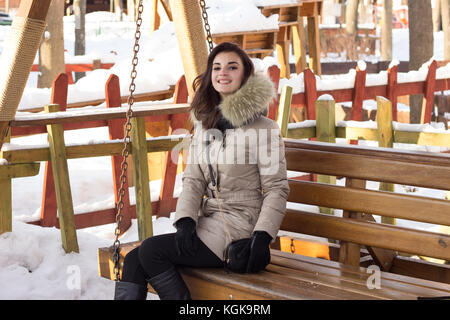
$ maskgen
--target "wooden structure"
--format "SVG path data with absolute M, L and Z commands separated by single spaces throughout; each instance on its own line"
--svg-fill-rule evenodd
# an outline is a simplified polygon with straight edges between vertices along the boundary
M 100 59 L 97 59 L 92 61 L 92 63 L 74 64 L 65 64 L 65 71 L 68 76 L 69 84 L 73 84 L 74 82 L 72 72 L 83 72 L 92 71 L 98 69 L 109 69 L 113 67 L 115 63 L 102 63 Z M 39 72 L 39 65 L 33 64 L 31 71 L 34 72 Z
M 298 0 L 297 3 L 265 6 L 259 8 L 266 17 L 275 14 L 279 14 L 279 29 L 276 39 L 276 47 L 278 59 L 281 67 L 281 78 L 289 78 L 290 73 L 289 62 L 289 48 L 292 41 L 295 58 L 296 74 L 303 72 L 306 67 L 306 43 L 303 18 L 307 17 L 308 40 L 309 62 L 309 66 L 317 75 L 321 76 L 320 54 L 321 56 L 319 32 L 319 17 L 321 12 L 322 0 Z

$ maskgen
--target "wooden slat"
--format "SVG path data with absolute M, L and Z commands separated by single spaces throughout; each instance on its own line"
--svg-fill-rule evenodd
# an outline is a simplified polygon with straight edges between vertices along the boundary
M 287 231 L 307 234 L 327 238 L 343 240 L 370 246 L 400 251 L 415 254 L 433 257 L 441 259 L 450 259 L 450 251 L 447 249 L 450 244 L 450 236 L 448 235 L 386 225 L 376 223 L 336 217 L 327 215 L 293 210 L 288 209 L 280 229 Z
M 23 177 L 34 176 L 38 174 L 39 172 L 40 167 L 40 163 L 28 163 L 26 164 L 18 164 L 0 165 L 0 179 L 9 179 Z
M 293 255 L 288 253 L 275 250 L 271 250 L 271 263 L 278 265 L 288 266 L 293 269 L 297 269 L 335 277 L 344 282 L 351 282 L 365 284 L 370 275 L 366 268 L 344 265 L 334 261 L 330 261 L 323 259 L 319 259 L 298 255 Z M 386 272 L 381 272 L 381 288 L 373 291 L 378 291 L 383 292 L 386 288 L 386 295 L 394 296 L 392 295 L 424 296 L 447 296 L 450 292 L 450 285 L 442 283 L 404 276 Z M 388 291 L 393 290 L 395 291 L 392 293 Z
M 52 166 L 55 185 L 55 190 L 58 210 L 61 227 L 61 236 L 63 247 L 66 253 L 75 252 L 79 252 L 75 225 L 74 222 L 74 214 L 67 161 L 64 139 L 64 133 L 61 125 L 55 124 L 47 126 L 48 133 L 50 158 L 52 162 Z M 59 110 L 59 105 L 49 105 L 45 107 L 46 112 L 55 112 Z
M 386 160 L 374 157 L 352 155 L 348 154 L 286 148 L 286 155 L 288 170 L 313 173 L 342 176 L 366 180 L 387 182 L 447 190 L 449 189 L 450 179 L 450 167 L 437 166 L 392 160 L 387 165 Z M 302 161 L 295 161 L 295 159 L 302 159 Z M 412 176 L 410 172 L 416 173 Z
M 381 158 L 389 160 L 412 162 L 424 164 L 431 164 L 437 166 L 442 166 L 446 167 L 450 166 L 450 154 L 425 152 L 419 151 L 412 151 L 377 147 L 359 146 L 352 146 L 348 145 L 313 141 L 303 141 L 292 139 L 284 139 L 285 145 L 288 148 L 323 151 L 330 152 L 343 153 L 355 156 L 364 156 Z
M 121 155 L 123 148 L 123 141 L 105 141 L 100 143 L 87 145 L 72 145 L 66 146 L 67 159 L 86 158 L 104 156 L 114 156 Z M 40 147 L 36 148 L 24 146 L 23 147 L 11 150 L 4 150 L 0 152 L 0 157 L 5 159 L 10 163 L 27 163 L 37 161 L 46 161 L 50 160 L 49 147 Z M 147 148 L 148 152 L 170 151 L 174 147 L 183 140 L 183 137 L 166 137 L 162 138 L 147 138 Z
M 30 120 L 30 116 L 26 116 L 24 117 L 18 116 L 11 122 L 11 126 L 35 126 L 53 124 L 60 124 L 74 122 L 95 121 L 117 119 L 126 117 L 127 108 L 99 109 L 90 110 L 89 111 L 85 110 L 77 113 L 76 111 L 68 112 L 58 112 L 52 115 L 38 114 L 34 115 Z M 167 104 L 156 104 L 148 106 L 141 106 L 133 108 L 133 117 L 155 116 L 162 115 L 175 114 L 188 112 L 189 104 Z

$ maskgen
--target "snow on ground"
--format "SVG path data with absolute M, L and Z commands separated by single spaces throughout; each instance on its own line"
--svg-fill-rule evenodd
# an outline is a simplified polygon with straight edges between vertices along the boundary
M 0 299 L 64 299 L 112 299 L 114 282 L 98 277 L 97 264 L 97 248 L 111 245 L 114 237 L 114 224 L 77 230 L 80 253 L 66 254 L 61 246 L 61 235 L 59 229 L 38 227 L 25 223 L 39 218 L 41 205 L 43 173 L 43 164 L 38 176 L 14 179 L 12 184 L 13 192 L 13 232 L 0 235 Z M 87 14 L 86 47 L 87 55 L 83 57 L 73 57 L 74 46 L 73 17 L 65 17 L 65 33 L 66 61 L 74 63 L 100 58 L 105 62 L 114 62 L 115 66 L 109 70 L 95 70 L 69 88 L 69 102 L 93 99 L 104 97 L 103 85 L 112 72 L 120 77 L 122 94 L 127 94 L 133 45 L 134 23 L 126 21 L 117 21 L 117 16 L 104 12 Z M 173 23 L 165 23 L 150 37 L 143 31 L 137 81 L 137 93 L 167 89 L 176 82 L 183 72 Z M 75 214 L 114 207 L 114 202 L 110 157 L 68 160 Z M 233 25 L 238 30 L 276 29 L 275 17 L 266 18 L 260 15 L 251 2 L 231 0 L 227 1 L 210 1 L 210 22 L 214 32 L 229 31 Z M 50 101 L 50 89 L 36 89 L 37 73 L 31 73 L 19 110 L 43 106 Z M 106 127 L 65 132 L 66 143 L 109 139 Z M 396 60 L 407 60 L 408 30 L 393 30 L 393 55 Z M 36 135 L 31 137 L 13 138 L 11 144 L 46 145 L 46 135 Z M 153 221 L 154 234 L 174 232 L 171 219 L 161 218 Z M 257 70 L 263 71 L 269 66 L 277 63 L 276 57 L 268 57 L 262 61 L 254 58 Z M 435 59 L 442 59 L 442 32 L 435 34 Z M 133 225 L 120 241 L 125 242 L 137 240 L 137 227 L 134 219 Z M 161 181 L 152 181 L 150 187 L 152 200 L 157 200 Z M 11 27 L 1 26 L 0 31 L 0 53 L 5 45 L 4 41 Z M 443 192 L 423 189 L 416 191 L 440 198 L 446 197 Z M 266 4 L 287 3 L 292 0 L 253 0 L 255 4 Z M 330 88 L 338 81 L 324 78 L 318 86 Z M 340 85 L 354 81 L 354 69 L 345 81 L 340 79 Z M 298 75 L 294 90 L 301 90 L 302 75 Z M 175 197 L 179 194 L 181 186 L 179 174 L 175 189 Z M 400 192 L 411 192 L 406 186 L 398 186 Z M 385 81 L 386 76 L 382 74 L 374 82 Z M 131 203 L 134 203 L 134 189 L 130 188 Z M 433 227 L 419 224 L 417 227 L 428 229 Z M 437 151 L 426 147 L 420 147 L 428 151 Z M 417 148 L 412 146 L 398 146 L 408 148 Z M 289 204 L 291 208 L 299 205 Z

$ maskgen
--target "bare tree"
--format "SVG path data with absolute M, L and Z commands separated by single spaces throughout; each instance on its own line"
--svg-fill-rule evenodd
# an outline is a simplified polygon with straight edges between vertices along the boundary
M 409 63 L 409 70 L 418 70 L 422 64 L 430 59 L 433 55 L 433 37 L 432 14 L 431 4 L 430 0 L 409 0 L 408 5 L 409 31 L 409 54 L 410 58 Z M 410 123 L 420 123 L 423 98 L 423 95 L 410 96 Z
M 86 45 L 85 36 L 85 24 L 86 4 L 86 0 L 73 0 L 73 9 L 75 17 L 75 55 L 85 55 L 85 49 Z M 75 81 L 85 76 L 85 72 L 75 72 Z
M 40 88 L 51 87 L 52 82 L 57 75 L 62 72 L 65 72 L 64 49 L 63 21 L 64 7 L 64 0 L 53 0 L 50 5 L 46 20 L 48 25 L 43 38 L 39 51 L 39 67 L 40 73 L 38 77 L 38 85 Z
M 441 0 L 432 0 L 432 5 L 433 3 L 432 9 L 433 29 L 434 32 L 436 32 L 440 31 L 441 17 Z M 442 0 L 445 1 L 447 0 Z
M 357 30 L 358 10 L 359 0 L 347 0 L 346 10 L 345 14 L 346 30 L 347 33 L 355 36 L 356 38 Z
M 392 60 L 392 21 L 393 17 L 392 10 L 392 0 L 383 0 L 382 24 L 381 27 L 381 44 L 380 42 L 381 56 L 382 60 L 387 61 Z
M 444 35 L 444 60 L 450 60 L 450 0 L 441 0 L 441 6 L 442 24 Z

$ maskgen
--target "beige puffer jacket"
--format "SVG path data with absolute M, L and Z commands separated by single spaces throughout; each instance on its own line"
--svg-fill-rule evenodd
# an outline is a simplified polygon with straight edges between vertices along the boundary
M 189 148 L 189 157 L 183 176 L 182 192 L 177 202 L 175 222 L 184 217 L 190 217 L 196 221 L 198 237 L 222 260 L 224 251 L 229 241 L 217 201 L 221 202 L 223 213 L 233 240 L 250 237 L 254 231 L 260 230 L 265 231 L 275 239 L 284 216 L 289 189 L 287 179 L 284 146 L 278 125 L 272 120 L 266 117 L 268 106 L 274 95 L 273 84 L 267 76 L 258 74 L 253 76 L 235 93 L 225 98 L 219 106 L 224 117 L 233 125 L 234 129 L 227 130 L 224 138 L 220 131 L 213 129 L 214 139 L 210 137 L 211 143 L 209 150 L 210 159 L 219 190 L 219 200 L 213 197 L 211 179 L 206 159 L 206 133 L 198 123 Z

